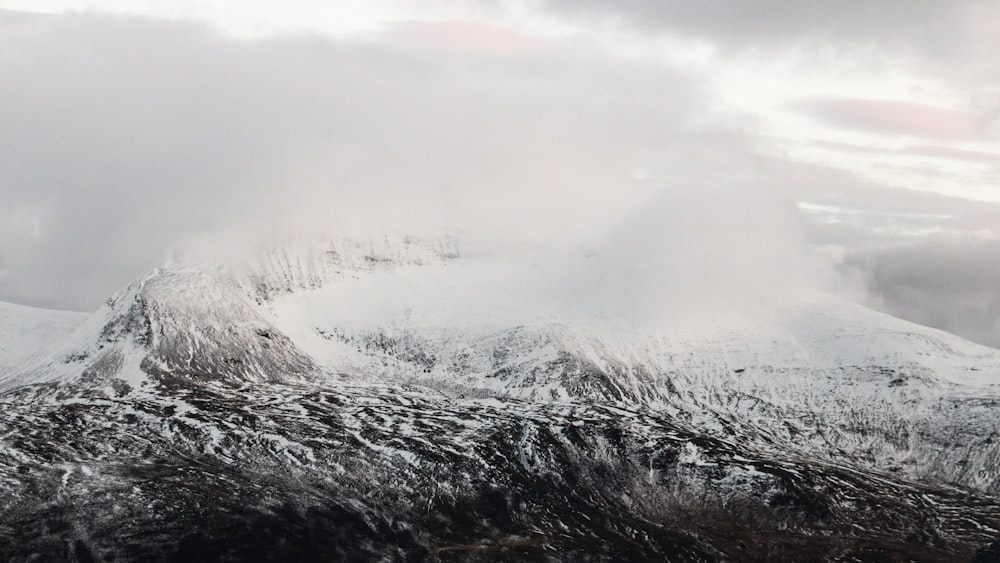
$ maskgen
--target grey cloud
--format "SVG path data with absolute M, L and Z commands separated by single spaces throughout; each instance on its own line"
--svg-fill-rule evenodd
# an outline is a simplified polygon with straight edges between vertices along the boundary
M 4 85 L 0 107 L 0 257 L 7 276 L 0 281 L 0 299 L 57 307 L 90 309 L 143 268 L 154 265 L 179 240 L 206 232 L 227 233 L 234 239 L 249 239 L 269 229 L 320 224 L 326 228 L 408 230 L 467 227 L 483 235 L 514 235 L 541 239 L 590 237 L 649 196 L 628 174 L 642 156 L 690 134 L 679 124 L 698 102 L 694 78 L 662 69 L 606 60 L 593 52 L 556 46 L 532 54 L 476 53 L 399 43 L 346 43 L 307 38 L 246 42 L 223 39 L 198 26 L 135 19 L 85 16 L 27 17 L 0 11 L 0 82 Z
M 967 200 L 930 192 L 920 192 L 860 182 L 843 173 L 812 166 L 775 162 L 770 165 L 780 168 L 771 177 L 782 179 L 781 191 L 797 195 L 796 199 L 821 206 L 819 210 L 805 211 L 803 227 L 811 247 L 837 250 L 830 258 L 837 264 L 839 279 L 835 286 L 839 292 L 884 312 L 918 323 L 942 329 L 990 346 L 1000 347 L 1000 243 L 995 237 L 1000 231 L 1000 204 Z
M 880 249 L 853 253 L 844 260 L 843 268 L 861 278 L 869 292 L 869 303 L 876 308 L 917 323 L 940 328 L 978 342 L 996 347 L 1000 345 L 1000 244 L 997 240 L 957 236 L 941 236 L 904 245 L 895 245 Z
M 833 207 L 869 211 L 873 216 L 882 215 L 902 216 L 939 215 L 951 217 L 948 221 L 937 223 L 940 227 L 957 230 L 981 230 L 1000 226 L 1000 204 L 966 199 L 929 191 L 920 191 L 862 181 L 850 173 L 835 169 L 816 165 L 785 161 L 774 158 L 759 161 L 774 189 L 797 201 L 803 201 Z
M 710 39 L 718 45 L 729 48 L 766 47 L 777 44 L 826 42 L 887 43 L 950 55 L 961 49 L 968 35 L 954 33 L 955 29 L 967 26 L 967 15 L 979 8 L 989 9 L 988 3 L 972 1 L 943 3 L 932 0 L 886 0 L 878 2 L 841 2 L 830 0 L 806 0 L 795 2 L 776 0 L 751 0 L 740 2 L 721 0 L 688 1 L 682 0 L 626 0 L 612 3 L 587 0 L 547 0 L 546 5 L 557 12 L 586 17 L 615 18 L 640 30 L 651 31 L 668 30 L 675 33 Z
M 976 117 L 969 112 L 896 100 L 886 100 L 834 97 L 802 99 L 790 105 L 801 113 L 836 127 L 899 135 L 910 135 L 937 138 L 971 139 L 980 135 Z
M 594 248 L 594 253 L 568 269 L 567 279 L 557 279 L 564 298 L 596 309 L 598 313 L 629 313 L 634 320 L 660 326 L 737 311 L 758 312 L 804 288 L 832 288 L 829 266 L 806 246 L 797 212 L 789 200 L 767 188 L 767 179 L 750 172 L 735 182 L 731 179 L 708 186 L 675 185 L 628 218 Z
M 886 0 L 873 2 L 821 0 L 784 1 L 778 0 L 753 0 L 734 2 L 723 0 L 626 0 L 618 2 L 599 2 L 591 0 L 545 0 L 549 13 L 594 25 L 620 24 L 641 34 L 669 34 L 706 41 L 721 51 L 724 57 L 767 61 L 776 57 L 811 71 L 817 66 L 891 75 L 903 69 L 918 77 L 938 79 L 966 93 L 969 109 L 977 115 L 978 127 L 997 137 L 1000 94 L 994 86 L 1000 76 L 1000 66 L 995 55 L 996 38 L 1000 30 L 1000 4 L 986 0 L 958 0 L 946 3 L 935 0 Z
M 702 76 L 602 55 L 581 44 L 556 41 L 508 48 L 517 38 L 495 36 L 488 45 L 466 50 L 466 29 L 446 28 L 444 39 L 425 37 L 443 30 L 432 26 L 390 35 L 377 42 L 337 42 L 305 37 L 246 42 L 225 39 L 195 25 L 87 16 L 28 17 L 0 11 L 0 226 L 0 299 L 47 306 L 90 309 L 185 240 L 229 252 L 285 229 L 413 232 L 458 230 L 478 241 L 593 249 L 590 258 L 563 252 L 537 278 L 541 300 L 563 298 L 601 308 L 631 308 L 657 315 L 704 303 L 742 304 L 785 288 L 828 284 L 827 264 L 816 260 L 815 247 L 842 246 L 850 258 L 849 268 L 871 281 L 872 301 L 910 316 L 973 334 L 940 312 L 924 314 L 944 285 L 912 290 L 920 273 L 889 268 L 897 257 L 883 248 L 913 241 L 872 229 L 890 223 L 932 225 L 956 232 L 1000 231 L 998 206 L 860 183 L 848 174 L 753 155 L 749 140 L 733 130 L 689 126 L 711 101 L 702 89 Z M 868 212 L 856 222 L 827 223 L 796 215 L 794 201 Z M 908 295 L 905 306 L 892 303 L 893 287 Z M 991 273 L 968 269 L 969 285 Z
M 960 148 L 939 144 L 910 145 L 899 148 L 894 148 L 820 140 L 810 141 L 805 145 L 843 153 L 887 157 L 902 155 L 910 155 L 957 161 L 980 163 L 994 166 L 1000 163 L 1000 153 Z
M 995 165 L 1000 164 L 1000 153 L 962 149 L 952 147 L 936 145 L 916 145 L 906 147 L 900 150 L 902 153 L 939 158 L 977 162 Z

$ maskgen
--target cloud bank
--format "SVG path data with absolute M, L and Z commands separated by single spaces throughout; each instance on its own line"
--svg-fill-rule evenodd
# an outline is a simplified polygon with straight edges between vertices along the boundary
M 485 235 L 575 240 L 595 234 L 649 196 L 630 174 L 643 155 L 671 141 L 693 102 L 691 82 L 664 68 L 624 68 L 593 53 L 580 53 L 557 46 L 532 55 L 476 53 L 408 43 L 343 43 L 314 38 L 282 39 L 247 43 L 223 38 L 199 26 L 96 16 L 0 17 L 5 56 L 0 59 L 0 80 L 5 86 L 0 113 L 0 153 L 3 159 L 0 198 L 0 269 L 0 298 L 56 307 L 90 308 L 181 239 L 210 231 L 245 238 L 291 226 L 400 231 L 469 228 Z
M 966 101 L 944 104 L 843 91 L 806 96 L 797 91 L 779 106 L 828 128 L 881 136 L 885 143 L 805 138 L 802 145 L 867 158 L 888 172 L 917 158 L 917 173 L 962 185 L 943 160 L 989 180 L 1000 165 L 993 147 L 1000 96 L 987 83 L 1000 74 L 984 38 L 991 37 L 989 5 L 979 3 L 897 2 L 844 6 L 826 2 L 776 3 L 668 2 L 570 3 L 551 0 L 526 15 L 575 25 L 570 33 L 543 33 L 482 21 L 396 21 L 359 36 L 286 35 L 254 40 L 234 39 L 203 25 L 176 21 L 80 14 L 42 16 L 0 11 L 0 275 L 0 300 L 87 311 L 182 244 L 235 254 L 288 230 L 322 230 L 361 234 L 458 232 L 485 252 L 511 253 L 540 248 L 551 258 L 542 294 L 605 311 L 625 307 L 665 314 L 682 307 L 737 306 L 807 287 L 837 291 L 901 316 L 995 345 L 999 314 L 989 288 L 998 273 L 972 264 L 993 258 L 991 237 L 1000 233 L 1000 212 L 995 205 L 861 180 L 850 174 L 785 158 L 759 120 L 722 106 L 735 92 L 720 91 L 726 65 L 787 58 L 795 71 L 829 62 L 839 72 L 862 67 L 870 74 L 897 69 L 951 81 L 971 93 Z M 703 41 L 713 54 L 698 64 L 604 47 L 598 28 L 606 27 L 648 46 L 664 35 Z M 942 278 L 928 264 L 953 276 Z
M 994 347 L 1000 346 L 1000 242 L 994 238 L 939 235 L 913 244 L 892 246 L 878 250 L 854 253 L 845 260 L 842 267 L 847 271 L 860 274 L 869 292 L 869 302 L 872 306 L 917 323 L 939 328 Z

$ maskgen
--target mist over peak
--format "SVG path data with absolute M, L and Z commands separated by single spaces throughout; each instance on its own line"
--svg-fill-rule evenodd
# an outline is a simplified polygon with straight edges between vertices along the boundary
M 5 155 L 0 204 L 0 300 L 87 312 L 147 268 L 178 259 L 243 263 L 272 241 L 304 233 L 339 232 L 353 238 L 454 235 L 467 253 L 507 260 L 511 279 L 531 275 L 546 298 L 604 310 L 628 309 L 663 315 L 689 307 L 737 308 L 796 291 L 829 291 L 992 344 L 993 313 L 969 327 L 945 310 L 926 312 L 948 290 L 938 285 L 916 293 L 885 281 L 882 247 L 920 249 L 932 233 L 998 232 L 997 206 L 918 183 L 967 165 L 975 168 L 951 176 L 965 183 L 992 175 L 989 141 L 943 139 L 862 139 L 806 127 L 833 126 L 890 135 L 869 123 L 873 108 L 897 112 L 892 119 L 933 119 L 947 104 L 831 94 L 817 107 L 788 76 L 825 88 L 802 58 L 818 56 L 815 45 L 790 58 L 773 56 L 779 42 L 752 42 L 759 50 L 724 62 L 697 42 L 724 47 L 709 7 L 685 16 L 708 34 L 698 41 L 672 35 L 662 18 L 611 33 L 594 12 L 552 4 L 554 12 L 523 26 L 501 9 L 454 7 L 462 17 L 445 25 L 413 18 L 341 36 L 289 32 L 249 36 L 229 33 L 201 19 L 91 13 L 32 14 L 0 11 L 4 49 L 19 55 L 0 59 L 0 78 L 7 87 L 0 115 L 0 147 Z M 901 180 L 890 184 L 858 162 L 891 159 Z M 965 119 L 988 123 L 981 96 L 975 107 L 947 110 Z M 984 272 L 954 267 L 974 284 L 989 284 Z M 867 88 L 863 72 L 846 61 L 840 70 Z M 783 98 L 759 89 L 772 77 Z M 880 45 L 893 62 L 898 44 Z M 518 264 L 535 261 L 545 266 L 524 271 Z M 856 57 L 857 36 L 844 52 Z M 759 104 L 750 110 L 733 100 Z M 906 131 L 930 131 L 916 123 Z

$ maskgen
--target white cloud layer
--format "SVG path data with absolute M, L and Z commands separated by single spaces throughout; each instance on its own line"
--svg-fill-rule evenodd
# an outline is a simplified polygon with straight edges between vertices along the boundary
M 339 16 L 309 5 L 200 3 L 194 12 L 174 3 L 73 3 L 69 0 L 30 7 L 7 1 L 0 6 L 54 13 L 0 12 L 0 300 L 87 310 L 183 242 L 234 250 L 288 230 L 459 232 L 485 249 L 544 249 L 559 256 L 542 283 L 555 284 L 564 298 L 604 309 L 628 306 L 663 312 L 682 304 L 744 303 L 797 288 L 865 287 L 868 304 L 996 345 L 996 306 L 977 317 L 967 312 L 988 297 L 995 271 L 961 266 L 991 252 L 984 241 L 1000 232 L 998 201 L 1000 74 L 989 40 L 1000 30 L 1000 9 L 987 2 L 646 2 L 380 2 Z M 960 278 L 938 282 L 911 257 L 925 253 Z M 950 290 L 971 296 L 951 309 L 938 306 Z M 834 281 L 835 267 L 851 281 Z

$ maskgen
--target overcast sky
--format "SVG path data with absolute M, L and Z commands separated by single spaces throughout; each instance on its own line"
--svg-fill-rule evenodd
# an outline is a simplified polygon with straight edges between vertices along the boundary
M 994 346 L 1000 343 L 1000 60 L 993 54 L 1000 31 L 1000 4 L 990 1 L 742 1 L 368 1 L 363 3 L 294 1 L 0 0 L 0 301 L 90 311 L 116 290 L 184 244 L 238 245 L 299 228 L 354 232 L 456 232 L 503 247 L 589 248 L 613 287 L 639 294 L 702 291 L 705 300 L 742 291 L 733 287 L 815 286 Z

